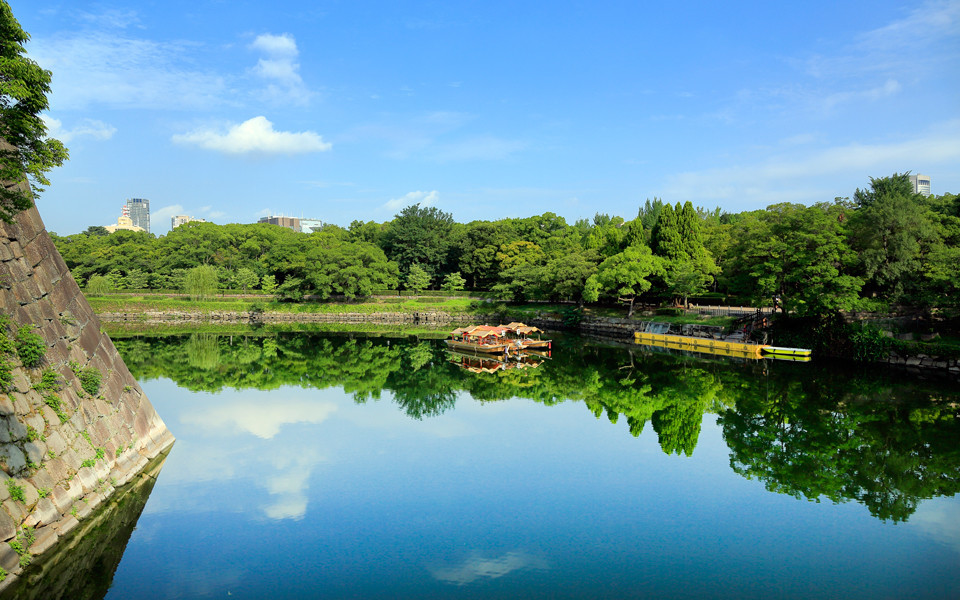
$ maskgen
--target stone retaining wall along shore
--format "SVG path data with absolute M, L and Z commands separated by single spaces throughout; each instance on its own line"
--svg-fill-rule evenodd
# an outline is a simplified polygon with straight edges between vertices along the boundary
M 0 330 L 0 490 L 0 588 L 7 587 L 32 557 L 50 549 L 118 488 L 136 477 L 151 460 L 172 445 L 173 437 L 125 365 L 88 304 L 47 233 L 36 208 L 21 212 L 12 224 L 0 223 L 0 318 L 5 324 Z
M 456 325 L 474 323 L 478 319 L 475 315 L 450 313 L 439 311 L 407 312 L 346 313 L 300 313 L 270 312 L 256 313 L 233 311 L 215 311 L 203 313 L 194 313 L 183 311 L 148 311 L 132 313 L 112 312 L 100 313 L 99 318 L 104 322 L 128 322 L 149 324 L 168 323 L 235 323 L 239 324 L 276 323 L 362 323 L 375 324 Z

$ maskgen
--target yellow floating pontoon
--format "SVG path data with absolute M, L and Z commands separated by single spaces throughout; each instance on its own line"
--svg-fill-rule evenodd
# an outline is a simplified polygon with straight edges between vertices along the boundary
M 670 348 L 674 349 L 741 358 L 761 359 L 761 346 L 757 344 L 744 343 L 685 336 L 640 332 L 635 332 L 635 339 L 636 343 Z
M 733 341 L 728 341 L 705 338 L 657 333 L 635 332 L 635 343 L 688 351 L 697 352 L 721 356 L 755 359 L 770 358 L 785 359 L 805 362 L 810 360 L 811 350 L 798 348 L 788 348 Z

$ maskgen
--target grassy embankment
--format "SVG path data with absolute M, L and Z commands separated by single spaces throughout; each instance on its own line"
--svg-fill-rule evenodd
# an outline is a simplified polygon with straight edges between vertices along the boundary
M 87 298 L 96 313 L 186 312 L 203 315 L 220 312 L 250 313 L 256 311 L 295 314 L 313 313 L 336 314 L 357 314 L 433 312 L 473 315 L 481 322 L 492 322 L 502 320 L 529 320 L 540 317 L 548 317 L 574 321 L 579 318 L 625 318 L 625 309 L 617 307 L 586 307 L 578 318 L 574 305 L 541 303 L 511 304 L 460 297 L 427 297 L 373 298 L 355 301 L 329 302 L 269 302 L 262 300 L 229 296 L 201 301 L 155 295 L 116 295 Z M 676 323 L 696 323 L 725 326 L 733 320 L 728 317 L 700 317 L 696 315 L 650 315 L 637 312 L 632 319 L 638 322 L 652 320 Z

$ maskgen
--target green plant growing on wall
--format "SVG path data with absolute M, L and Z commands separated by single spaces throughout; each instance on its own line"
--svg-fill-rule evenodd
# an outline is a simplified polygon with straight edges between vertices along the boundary
M 11 363 L 6 358 L 0 357 L 0 394 L 10 390 L 13 382 L 12 367 Z
M 94 396 L 99 392 L 102 380 L 102 375 L 99 370 L 94 367 L 87 367 L 82 369 L 79 375 L 79 377 L 82 389 L 92 396 Z
M 40 381 L 36 382 L 31 388 L 42 393 L 48 391 L 59 391 L 62 387 L 62 383 L 57 372 L 52 369 L 48 368 L 43 370 Z
M 31 326 L 24 326 L 17 331 L 15 343 L 18 355 L 24 366 L 29 368 L 34 367 L 39 365 L 45 353 L 46 347 L 43 337 L 36 333 L 30 331 Z
M 35 540 L 33 528 L 27 527 L 18 533 L 15 539 L 10 541 L 9 545 L 18 555 L 21 568 L 26 568 L 30 563 L 32 559 L 29 549 L 33 544 Z
M 44 396 L 44 401 L 56 414 L 61 422 L 63 423 L 69 420 L 69 416 L 65 413 L 61 399 L 56 395 L 51 393 Z
M 75 376 L 79 377 L 82 370 L 80 363 L 76 361 L 71 360 L 67 362 L 68 366 L 75 375 Z
M 106 453 L 105 448 L 101 447 L 97 447 L 95 457 L 85 460 L 81 464 L 82 467 L 93 467 L 97 462 L 105 457 Z
M 11 498 L 22 503 L 26 501 L 25 492 L 23 486 L 17 485 L 14 479 L 11 478 L 6 480 L 6 485 Z
M 38 496 L 42 499 L 48 497 L 51 493 L 52 495 L 52 489 L 50 488 L 39 488 L 38 491 Z

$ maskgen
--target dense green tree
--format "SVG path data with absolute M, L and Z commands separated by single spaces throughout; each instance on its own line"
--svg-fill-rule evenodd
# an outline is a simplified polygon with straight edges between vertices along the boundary
M 843 221 L 839 216 L 846 207 L 842 204 L 824 204 L 811 207 L 785 203 L 769 207 L 737 222 L 731 235 L 739 241 L 733 246 L 728 262 L 725 266 L 735 291 L 759 305 L 769 304 L 773 295 L 779 295 L 786 309 L 802 315 L 815 315 L 850 308 L 857 299 L 862 281 L 852 273 L 855 257 L 847 244 Z
M 600 260 L 595 251 L 590 251 L 567 254 L 550 260 L 543 266 L 541 288 L 547 297 L 554 300 L 562 300 L 575 301 L 582 305 L 584 288 L 588 278 L 596 272 Z
M 444 273 L 452 246 L 454 224 L 452 215 L 439 210 L 435 207 L 421 207 L 418 203 L 404 208 L 393 220 L 384 235 L 383 248 L 388 258 L 397 263 L 401 271 L 408 271 L 411 264 L 418 263 L 434 279 Z
M 597 273 L 590 276 L 585 282 L 583 296 L 586 301 L 595 302 L 601 297 L 623 299 L 629 303 L 628 316 L 632 316 L 636 296 L 649 290 L 652 285 L 651 277 L 664 275 L 663 261 L 660 257 L 654 256 L 647 246 L 630 246 L 621 253 L 605 260 L 599 265 Z
M 148 288 L 149 278 L 149 274 L 143 270 L 138 268 L 129 269 L 124 277 L 124 289 L 140 290 Z
M 109 231 L 103 226 L 89 226 L 83 233 L 87 235 L 95 236 L 100 237 L 110 235 Z
M 927 257 L 940 241 L 931 213 L 922 196 L 913 193 L 908 174 L 895 174 L 889 177 L 873 179 L 869 190 L 856 190 L 855 197 L 858 207 L 851 218 L 853 245 L 859 254 L 861 266 L 869 291 L 879 293 L 894 300 L 910 299 L 917 300 L 920 294 L 917 289 L 921 284 L 923 265 Z
M 114 285 L 110 278 L 102 275 L 95 274 L 90 277 L 85 287 L 85 294 L 92 296 L 103 296 L 115 289 Z
M 243 293 L 257 285 L 260 279 L 253 269 L 246 267 L 242 267 L 236 271 L 233 277 L 233 283 L 237 288 L 241 289 Z
M 8 3 L 4 0 L 0 4 L 0 99 L 0 180 L 6 184 L 28 181 L 34 194 L 42 192 L 44 186 L 49 184 L 46 174 L 49 170 L 62 164 L 68 157 L 68 152 L 60 141 L 47 137 L 47 128 L 40 114 L 49 107 L 48 96 L 50 89 L 51 74 L 26 56 L 24 45 L 30 38 L 17 21 Z M 1 185 L 0 190 L 0 219 L 9 223 L 17 213 L 33 205 L 31 193 L 15 186 Z
M 452 292 L 463 290 L 467 281 L 461 276 L 460 272 L 455 272 L 447 275 L 444 280 L 441 289 Z
M 405 282 L 406 289 L 418 292 L 425 290 L 430 285 L 430 277 L 424 269 L 419 264 L 415 263 L 409 267 Z
M 217 291 L 219 283 L 216 269 L 209 265 L 200 265 L 189 270 L 184 279 L 184 291 L 190 296 L 192 300 L 204 300 L 215 295 Z

